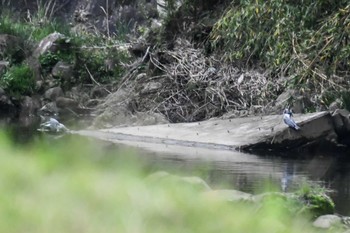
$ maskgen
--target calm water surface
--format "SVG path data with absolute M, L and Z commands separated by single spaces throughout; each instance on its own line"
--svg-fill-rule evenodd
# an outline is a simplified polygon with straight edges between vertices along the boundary
M 143 148 L 142 150 L 145 156 L 155 164 L 160 169 L 167 170 L 176 173 L 190 175 L 197 175 L 204 179 L 214 189 L 228 189 L 232 188 L 251 193 L 256 193 L 262 191 L 272 184 L 275 189 L 288 192 L 296 189 L 306 182 L 318 184 L 334 191 L 330 194 L 336 205 L 336 212 L 345 215 L 350 215 L 350 160 L 344 159 L 345 154 L 340 159 L 339 155 L 324 154 L 320 153 L 304 155 L 306 154 L 295 155 L 295 158 L 289 158 L 278 156 L 260 156 L 232 151 L 214 150 L 199 148 L 188 148 L 172 146 L 164 146 L 167 150 L 159 150 L 151 153 L 149 148 Z

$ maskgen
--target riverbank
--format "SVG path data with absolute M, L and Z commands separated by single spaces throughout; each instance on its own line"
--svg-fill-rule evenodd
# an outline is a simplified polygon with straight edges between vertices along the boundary
M 165 122 L 176 123 L 201 121 L 230 114 L 235 117 L 278 114 L 286 107 L 291 107 L 295 113 L 301 113 L 348 108 L 349 104 L 348 62 L 349 54 L 347 47 L 349 34 L 347 28 L 350 8 L 347 1 L 311 3 L 280 2 L 276 3 L 250 1 L 234 4 L 229 0 L 213 0 L 209 2 L 173 1 L 133 1 L 109 2 L 77 0 L 57 4 L 52 2 L 40 4 L 36 1 L 28 0 L 24 5 L 13 2 L 2 3 L 0 30 L 0 103 L 1 115 L 20 118 L 38 114 L 79 119 L 87 115 L 94 116 L 93 124 L 96 128 L 117 127 L 123 125 L 140 125 Z M 246 28 L 254 28 L 255 24 L 262 27 L 246 32 Z M 280 22 L 290 22 L 281 28 Z M 314 35 L 319 38 L 316 46 Z M 19 11 L 11 11 L 13 7 Z

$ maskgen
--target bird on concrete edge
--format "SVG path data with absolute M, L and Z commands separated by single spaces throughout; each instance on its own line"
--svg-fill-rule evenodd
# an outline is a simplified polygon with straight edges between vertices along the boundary
M 283 119 L 284 123 L 295 130 L 299 130 L 300 128 L 295 122 L 293 118 L 292 119 L 293 114 L 291 110 L 286 108 L 283 112 Z

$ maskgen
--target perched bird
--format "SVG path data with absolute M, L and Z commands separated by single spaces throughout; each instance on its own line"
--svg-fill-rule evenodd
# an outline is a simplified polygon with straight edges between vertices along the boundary
M 46 131 L 54 133 L 58 133 L 67 132 L 68 130 L 66 127 L 55 119 L 54 118 L 50 118 L 48 121 L 41 124 L 40 125 L 40 130 L 42 131 Z
M 295 122 L 292 117 L 293 115 L 291 111 L 292 110 L 286 109 L 283 112 L 283 119 L 284 123 L 290 127 L 291 128 L 296 129 L 294 130 L 299 130 L 300 128 Z

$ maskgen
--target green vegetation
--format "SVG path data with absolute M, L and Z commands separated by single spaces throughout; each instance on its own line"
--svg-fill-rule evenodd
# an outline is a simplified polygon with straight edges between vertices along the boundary
M 51 33 L 56 31 L 69 36 L 69 27 L 68 27 L 61 23 L 59 23 L 54 20 L 49 21 L 47 20 L 41 20 L 37 19 L 36 21 L 30 21 L 30 22 L 18 20 L 14 20 L 14 18 L 5 13 L 2 13 L 0 19 L 0 34 L 7 34 L 19 37 L 24 41 L 35 42 L 39 41 Z
M 5 73 L 0 81 L 0 86 L 3 88 L 12 96 L 18 97 L 22 95 L 29 95 L 33 93 L 35 87 L 35 83 L 34 76 L 33 72 L 29 66 L 25 64 L 24 64 L 13 66 Z
M 330 75 L 345 75 L 350 69 L 350 6 L 347 0 L 335 1 L 322 1 L 302 0 L 294 1 L 278 0 L 274 1 L 252 0 L 232 1 L 231 6 L 214 26 L 211 36 L 213 46 L 224 54 L 225 59 L 242 64 L 259 64 L 263 67 L 271 69 L 276 73 L 286 75 L 293 75 L 295 79 L 294 85 L 307 85 L 312 88 L 322 88 L 327 84 L 339 86 L 335 84 L 336 80 Z
M 305 211 L 305 210 L 312 214 L 315 217 L 326 214 L 333 213 L 334 211 L 335 206 L 332 200 L 326 195 L 325 194 L 330 190 L 325 190 L 325 188 L 318 185 L 312 184 L 311 184 L 304 182 L 301 187 L 297 194 L 301 200 L 304 204 L 304 206 L 303 210 Z
M 61 45 L 57 46 L 57 50 L 40 55 L 39 60 L 41 73 L 44 78 L 48 76 L 56 63 L 62 61 L 74 65 L 74 72 L 76 83 L 91 83 L 91 76 L 101 84 L 108 84 L 117 80 L 124 74 L 124 68 L 119 63 L 128 62 L 130 58 L 126 50 L 121 51 L 115 46 L 121 43 L 119 41 L 125 39 L 127 31 L 119 25 L 120 31 L 116 37 L 107 37 L 97 31 L 91 32 L 84 31 L 73 34 L 69 26 L 57 22 L 51 18 L 50 14 L 52 5 L 41 6 L 36 15 L 28 16 L 28 19 L 15 19 L 6 11 L 2 11 L 0 17 L 0 34 L 7 34 L 13 37 L 17 41 L 11 49 L 5 49 L 4 54 L 0 54 L 0 58 L 10 62 L 10 66 L 18 66 L 17 68 L 11 67 L 7 74 L 3 79 L 2 84 L 10 93 L 18 95 L 25 94 L 30 94 L 32 90 L 32 85 L 28 82 L 30 73 L 22 80 L 16 76 L 19 72 L 23 72 L 25 56 L 29 56 L 38 42 L 45 37 L 54 32 L 59 32 L 65 36 L 65 40 Z M 105 64 L 109 60 L 111 64 Z
M 92 143 L 82 139 L 72 137 L 67 140 L 44 140 L 40 143 L 22 148 L 14 147 L 1 136 L 0 145 L 0 216 L 2 220 L 0 224 L 1 232 L 94 232 L 248 232 L 317 232 L 311 225 L 306 215 L 296 215 L 287 211 L 293 207 L 282 198 L 269 198 L 264 205 L 253 205 L 245 202 L 239 203 L 226 202 L 213 195 L 207 195 L 188 185 L 183 185 L 178 182 L 152 182 L 146 178 L 149 171 L 140 158 L 133 152 L 120 149 L 108 153 Z
M 78 64 L 86 64 L 83 66 L 79 65 L 76 70 L 78 78 L 82 83 L 91 82 L 90 73 L 100 84 L 109 84 L 119 79 L 123 75 L 124 71 L 124 67 L 121 66 L 120 63 L 125 63 L 131 59 L 126 51 L 120 51 L 114 47 L 106 46 L 102 48 L 98 48 L 98 46 L 92 46 L 88 49 L 83 49 L 79 51 Z

